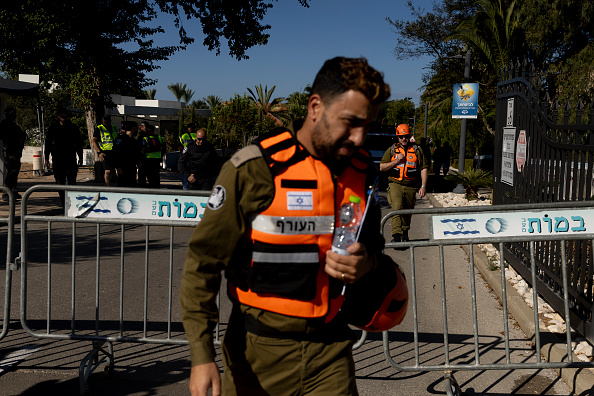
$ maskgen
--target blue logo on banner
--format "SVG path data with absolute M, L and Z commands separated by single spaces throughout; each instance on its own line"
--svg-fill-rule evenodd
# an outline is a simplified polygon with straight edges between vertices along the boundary
M 506 231 L 508 228 L 508 224 L 506 220 L 501 218 L 491 218 L 486 222 L 485 227 L 488 232 L 492 234 L 495 234 Z
M 471 218 L 465 218 L 461 219 L 451 219 L 441 220 L 444 235 L 465 235 L 480 234 L 480 232 L 477 228 L 476 220 Z
M 137 201 L 133 199 L 129 198 L 123 198 L 118 201 L 117 206 L 118 211 L 122 214 L 125 215 L 132 213 L 136 213 L 139 209 L 139 205 Z

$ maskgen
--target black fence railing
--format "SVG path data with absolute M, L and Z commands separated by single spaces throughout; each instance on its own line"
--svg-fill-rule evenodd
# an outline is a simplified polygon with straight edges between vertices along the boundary
M 543 89 L 544 78 L 532 67 L 518 62 L 514 67 L 502 71 L 497 90 L 497 109 L 494 175 L 493 204 L 535 203 L 544 202 L 585 201 L 594 199 L 594 100 L 587 107 L 580 97 L 572 106 L 568 100 L 563 104 Z M 594 276 L 592 241 L 588 240 L 564 241 L 567 254 L 566 264 L 570 278 L 570 312 L 572 324 L 576 330 L 592 342 L 594 338 L 592 319 Z M 540 283 L 537 287 L 543 298 L 559 312 L 563 313 L 563 292 L 561 284 L 561 246 L 559 241 L 538 242 L 536 253 L 536 262 Z M 530 279 L 530 261 L 528 243 L 517 242 L 505 245 L 505 258 L 526 280 Z

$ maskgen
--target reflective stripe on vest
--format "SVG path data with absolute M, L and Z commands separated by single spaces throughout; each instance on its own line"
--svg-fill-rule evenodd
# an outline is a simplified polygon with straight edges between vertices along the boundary
M 180 137 L 180 142 L 183 146 L 184 148 L 189 144 L 194 141 L 195 141 L 196 137 L 196 133 L 190 133 L 192 134 L 185 133 L 181 136 Z
M 145 158 L 158 159 L 162 158 L 161 152 L 162 138 L 159 136 L 149 136 L 143 138 L 147 145 L 147 152 L 145 152 Z
M 114 141 L 118 134 L 115 126 L 111 125 L 112 131 L 109 131 L 103 124 L 99 124 L 98 127 L 101 137 L 101 141 L 99 144 L 101 151 L 107 151 L 112 150 Z
M 415 151 L 414 146 L 410 145 L 406 153 L 403 147 L 399 146 L 397 147 L 395 146 L 392 154 L 391 161 L 395 160 L 398 154 L 403 154 L 405 157 L 405 161 L 398 164 L 396 167 L 398 169 L 397 176 L 391 176 L 388 178 L 395 180 L 400 181 L 404 180 L 411 181 L 415 179 L 417 171 L 418 158 Z
M 289 131 L 266 137 L 260 142 L 273 174 L 275 194 L 270 206 L 251 218 L 251 238 L 253 245 L 252 258 L 246 288 L 236 288 L 234 280 L 230 278 L 229 289 L 232 295 L 243 304 L 285 315 L 304 318 L 324 318 L 327 323 L 338 313 L 344 299 L 342 295 L 330 296 L 330 277 L 324 272 L 326 252 L 330 249 L 337 209 L 353 195 L 363 198 L 361 204 L 364 211 L 366 187 L 364 169 L 349 167 L 335 180 L 325 164 L 311 156 L 305 154 Z M 273 158 L 277 158 L 290 165 L 278 168 Z M 283 169 L 279 173 L 274 169 Z

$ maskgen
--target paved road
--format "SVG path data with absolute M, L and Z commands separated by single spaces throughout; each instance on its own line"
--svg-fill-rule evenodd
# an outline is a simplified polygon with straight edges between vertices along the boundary
M 148 287 L 148 337 L 165 337 L 168 300 L 169 230 L 162 227 L 151 228 L 148 278 L 144 277 L 145 227 L 128 226 L 125 230 L 125 258 L 123 267 L 119 255 L 120 226 L 102 226 L 99 232 L 101 236 L 101 267 L 97 276 L 95 261 L 95 226 L 77 226 L 76 265 L 72 270 L 70 227 L 56 223 L 52 228 L 52 251 L 51 334 L 68 334 L 73 318 L 76 334 L 93 334 L 95 314 L 110 324 L 112 333 L 116 334 L 120 314 L 119 285 L 123 273 L 124 296 L 122 309 L 126 334 L 139 337 L 143 332 L 143 305 L 145 282 Z M 57 340 L 30 337 L 21 327 L 19 321 L 19 283 L 22 272 L 16 272 L 13 286 L 10 331 L 0 343 L 0 387 L 2 395 L 79 394 L 78 369 L 81 361 L 91 348 L 89 341 Z M 119 343 L 114 345 L 116 364 L 114 372 L 107 376 L 99 369 L 89 377 L 90 395 L 186 395 L 189 369 L 189 354 L 186 346 L 149 344 Z M 367 342 L 354 352 L 360 393 L 364 396 L 444 394 L 443 372 L 407 372 L 398 370 L 387 362 L 380 334 L 370 334 Z M 443 330 L 438 247 L 415 249 L 421 363 L 438 365 L 444 362 Z M 472 362 L 474 358 L 468 258 L 460 247 L 444 247 L 450 358 L 452 362 Z M 455 372 L 456 379 L 467 395 L 569 395 L 569 390 L 553 371 L 516 370 L 512 371 L 477 371 Z M 36 332 L 46 332 L 48 275 L 47 260 L 47 229 L 40 226 L 31 228 L 28 238 L 30 248 L 26 312 L 28 325 Z M 481 363 L 500 362 L 504 357 L 503 331 L 501 306 L 479 275 L 476 274 Z M 404 322 L 390 334 L 389 353 L 397 364 L 405 368 L 414 364 L 412 309 Z M 174 234 L 172 338 L 183 339 L 177 304 L 177 289 L 186 242 L 191 230 L 179 229 Z M 534 359 L 529 343 L 510 318 L 512 361 Z M 414 239 L 427 239 L 427 217 L 416 214 L 410 236 Z M 389 250 L 390 254 L 400 263 L 411 280 L 410 251 Z M 38 212 L 58 213 L 56 196 L 39 198 Z M 170 180 L 165 186 L 177 186 L 176 173 L 162 175 Z M 76 296 L 75 317 L 70 316 L 73 288 Z M 223 331 L 229 304 L 222 302 Z M 419 200 L 418 207 L 428 207 L 429 201 Z M 73 272 L 76 280 L 74 288 L 70 285 Z M 4 285 L 2 281 L 0 296 L 4 296 Z M 96 292 L 95 283 L 98 277 L 100 286 Z M 385 214 L 390 210 L 383 202 Z M 0 266 L 0 276 L 4 276 L 4 269 Z M 96 294 L 101 304 L 96 307 Z M 52 182 L 44 176 L 43 181 Z

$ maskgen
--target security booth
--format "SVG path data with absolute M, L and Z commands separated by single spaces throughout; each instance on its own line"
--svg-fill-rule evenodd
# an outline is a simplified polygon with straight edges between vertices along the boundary
M 27 96 L 38 96 L 39 85 L 34 83 L 23 82 L 15 80 L 0 79 L 0 122 L 5 118 L 4 111 L 7 106 L 8 95 Z M 3 143 L 0 139 L 0 181 L 3 186 L 4 183 L 6 172 L 4 161 L 4 153 Z M 40 110 L 39 105 L 37 109 L 38 117 L 38 122 L 41 123 Z M 41 124 L 40 128 L 41 131 Z

